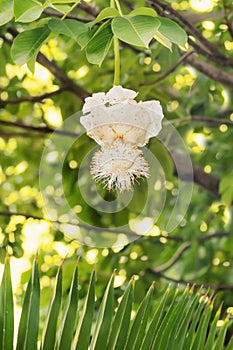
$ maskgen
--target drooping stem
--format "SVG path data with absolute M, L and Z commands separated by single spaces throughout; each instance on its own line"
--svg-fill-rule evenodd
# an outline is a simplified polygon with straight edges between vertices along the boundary
M 61 20 L 64 20 L 70 12 L 72 12 L 74 8 L 78 5 L 79 1 L 76 1 L 73 5 L 68 11 L 69 12 L 67 12 L 62 16 Z
M 117 37 L 115 35 L 114 37 L 114 57 L 115 61 L 114 74 L 114 85 L 119 85 L 120 83 L 120 56 L 119 45 L 119 41 Z
M 122 14 L 123 16 L 121 9 L 120 4 L 118 0 L 115 0 L 115 2 L 117 9 L 122 17 Z
M 114 57 L 115 61 L 114 66 L 114 85 L 119 85 L 120 83 L 120 55 L 119 42 L 118 38 L 114 35 Z M 115 8 L 115 4 L 116 5 L 119 12 L 122 16 L 122 14 L 119 2 L 118 0 L 111 0 L 110 2 L 110 6 L 113 8 Z

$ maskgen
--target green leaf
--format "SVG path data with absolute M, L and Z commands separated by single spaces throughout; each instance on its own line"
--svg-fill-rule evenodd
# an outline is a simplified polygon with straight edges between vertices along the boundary
M 233 200 L 233 191 L 232 176 L 232 172 L 224 177 L 223 178 L 220 182 L 219 191 L 221 195 L 221 199 L 223 203 L 230 207 Z
M 134 278 L 132 278 L 125 291 L 118 307 L 112 323 L 111 330 L 109 335 L 108 342 L 106 349 L 109 350 L 119 350 L 123 349 L 127 338 L 128 330 L 130 322 L 131 312 L 132 310 L 133 296 Z
M 232 336 L 225 350 L 232 350 L 233 348 L 233 338 Z
M 230 326 L 231 322 L 229 322 L 229 317 L 228 315 L 224 321 L 224 323 L 220 329 L 217 339 L 216 339 L 214 347 L 211 349 L 216 350 L 222 350 L 224 346 L 224 342 L 226 337 L 226 333 L 229 326 Z
M 26 290 L 19 326 L 18 333 L 17 345 L 16 350 L 37 350 L 37 341 L 39 326 L 39 318 L 40 296 L 40 291 L 39 274 L 37 262 L 37 258 L 35 258 L 32 271 L 31 277 Z
M 14 10 L 15 20 L 21 22 L 31 22 L 39 18 L 44 9 L 43 6 L 31 0 L 14 0 Z
M 58 317 L 61 305 L 62 295 L 62 266 L 60 266 L 57 273 L 56 279 L 56 283 L 51 303 L 49 308 L 48 315 L 44 329 L 42 335 L 42 341 L 41 350 L 49 350 L 54 349 L 55 342 L 56 338 L 56 330 Z
M 183 348 L 185 341 L 185 336 L 186 338 L 188 328 L 190 324 L 190 320 L 192 319 L 193 313 L 196 308 L 200 298 L 199 292 L 194 295 L 193 294 L 193 289 L 192 287 L 189 291 L 191 298 L 190 302 L 187 306 L 186 309 L 186 313 L 181 321 L 181 324 L 177 333 L 175 339 L 173 339 L 173 346 L 171 349 L 175 350 L 178 349 L 183 349 Z
M 48 6 L 64 14 L 69 13 L 71 9 L 71 6 L 67 4 L 68 5 L 64 4 L 51 4 L 50 2 L 50 6 Z
M 56 348 L 56 349 L 61 350 L 65 350 L 70 349 L 73 337 L 75 320 L 76 320 L 78 301 L 78 266 L 76 265 L 74 272 L 69 294 L 67 300 L 66 306 L 62 316 L 61 323 L 58 336 L 58 344 Z
M 168 287 L 154 314 L 149 326 L 144 337 L 142 345 L 141 350 L 147 350 L 152 348 L 152 346 L 154 339 L 155 336 L 158 331 L 160 324 L 162 320 L 163 313 L 167 303 L 167 300 L 168 296 L 170 293 L 171 292 L 170 287 Z
M 141 349 L 142 344 L 146 329 L 147 323 L 149 316 L 149 308 L 150 304 L 154 291 L 154 282 L 148 291 L 147 294 L 141 303 L 138 310 L 132 325 L 128 338 L 125 348 L 125 350 L 126 350 L 135 349 L 133 350 Z
M 14 14 L 13 9 L 13 0 L 1 0 L 0 11 L 0 26 L 5 24 L 9 22 L 13 17 Z
M 178 295 L 175 295 L 174 302 L 164 318 L 158 333 L 157 334 L 155 343 L 153 345 L 153 350 L 169 350 L 171 345 L 170 346 L 170 342 L 174 340 L 176 333 L 178 329 L 180 320 L 182 320 L 184 316 L 185 306 L 187 303 L 188 299 L 190 295 L 188 291 L 188 288 L 186 288 L 178 300 Z
M 220 317 L 221 311 L 221 306 L 217 311 L 215 315 L 214 320 L 212 322 L 210 329 L 208 333 L 208 337 L 206 342 L 204 350 L 213 350 L 214 342 L 217 330 L 217 323 Z
M 202 315 L 198 324 L 198 328 L 197 328 L 194 341 L 190 350 L 203 350 L 204 345 L 207 333 L 209 323 L 211 315 L 213 309 L 213 305 L 211 304 L 209 300 L 207 300 L 205 307 L 204 312 Z
M 37 54 L 36 52 L 33 57 L 27 62 L 27 66 L 31 73 L 34 74 L 35 69 L 35 65 Z
M 88 61 L 93 64 L 97 64 L 100 66 L 105 58 L 108 52 L 112 42 L 113 34 L 111 29 L 111 25 L 110 21 L 109 21 L 102 24 L 88 43 L 86 49 L 86 53 Z
M 109 333 L 113 314 L 113 284 L 114 280 L 115 272 L 114 272 L 111 277 L 109 282 L 106 288 L 103 299 L 98 312 L 96 324 L 93 334 L 92 340 L 90 346 L 90 350 L 102 350 L 105 348 Z
M 38 52 L 41 46 L 46 39 L 50 33 L 50 31 L 47 26 L 43 27 L 25 31 L 19 34 L 18 35 L 15 39 L 12 46 L 11 50 L 11 54 L 12 58 L 15 63 L 20 65 L 26 63 L 32 59 Z
M 166 37 L 162 34 L 158 32 L 158 33 L 154 35 L 154 38 L 161 44 L 166 47 L 171 51 L 172 51 L 172 42 Z
M 161 24 L 158 29 L 158 33 L 154 33 L 158 36 L 159 35 L 173 43 L 183 46 L 187 41 L 187 35 L 185 31 L 175 22 L 169 19 L 161 17 L 157 17 L 157 19 Z
M 150 16 L 139 15 L 133 17 L 127 16 L 117 17 L 112 20 L 112 29 L 117 38 L 123 41 L 132 45 L 146 47 L 148 48 L 150 42 L 156 33 L 159 27 L 160 23 L 158 19 Z
M 110 18 L 114 18 L 118 16 L 120 16 L 120 14 L 117 10 L 117 9 L 111 7 L 107 7 L 103 9 L 92 23 L 92 25 L 93 25 L 103 20 Z
M 200 299 L 199 304 L 192 319 L 192 322 L 185 340 L 185 347 L 186 345 L 187 349 L 191 349 L 193 343 L 195 338 L 195 331 L 199 322 L 203 308 L 205 311 L 205 306 L 206 306 L 204 301 L 206 297 L 206 295 Z M 201 296 L 200 292 L 198 290 L 197 294 L 199 297 L 200 298 Z
M 77 41 L 78 43 L 81 47 L 81 49 L 84 49 L 92 38 L 96 32 L 97 30 L 97 28 L 92 28 L 91 30 L 86 27 L 86 31 L 82 33 L 77 37 Z
M 134 16 L 143 15 L 148 16 L 157 17 L 157 15 L 156 11 L 151 8 L 145 7 L 139 7 L 135 9 L 129 13 L 129 16 Z
M 76 41 L 79 35 L 87 30 L 86 26 L 81 22 L 75 20 L 69 19 L 62 20 L 53 18 L 48 23 L 48 25 L 51 31 L 57 33 L 65 35 L 69 37 L 70 37 Z
M 0 349 L 9 350 L 13 350 L 14 326 L 14 310 L 13 297 L 11 277 L 9 256 L 7 256 L 5 260 L 5 264 L 4 269 L 2 280 L 0 288 L 0 345 Z
M 77 329 L 75 334 L 74 341 L 72 348 L 74 350 L 88 350 L 90 338 L 91 336 L 91 330 L 94 310 L 95 300 L 95 270 L 93 270 L 91 277 L 87 296 L 84 305 L 82 312 L 81 318 L 80 318 Z

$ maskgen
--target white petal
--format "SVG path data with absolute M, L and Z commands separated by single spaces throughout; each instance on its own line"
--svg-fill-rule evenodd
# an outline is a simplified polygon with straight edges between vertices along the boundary
M 91 111 L 93 107 L 100 105 L 102 105 L 106 103 L 106 94 L 103 92 L 99 92 L 101 93 L 95 93 L 90 97 L 85 98 L 85 102 L 82 109 L 83 113 L 87 113 Z
M 121 87 L 123 86 L 117 85 L 110 89 L 108 93 L 106 95 L 107 99 L 110 104 L 114 104 L 119 102 L 126 101 L 132 99 L 134 99 L 137 95 L 138 93 L 132 90 Z
M 113 142 L 117 139 L 122 139 L 126 141 L 139 146 L 143 146 L 148 142 L 149 138 L 157 135 L 161 128 L 161 121 L 163 117 L 162 109 L 158 101 L 149 101 L 147 102 L 142 102 L 134 104 L 119 102 L 116 104 L 108 107 L 104 105 L 98 106 L 94 106 L 90 114 L 86 116 L 81 117 L 80 121 L 87 131 L 87 134 L 95 140 L 98 144 L 109 143 Z

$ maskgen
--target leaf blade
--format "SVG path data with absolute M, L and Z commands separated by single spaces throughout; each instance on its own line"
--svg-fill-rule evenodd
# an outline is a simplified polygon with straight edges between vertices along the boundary
M 110 22 L 109 21 L 102 24 L 98 30 L 97 30 L 88 43 L 86 47 L 86 55 L 89 62 L 93 64 L 97 64 L 100 66 L 104 60 L 110 48 L 112 42 L 113 36 L 113 35 Z
M 37 257 L 36 257 L 33 265 L 31 277 L 28 284 L 26 291 L 22 310 L 20 320 L 18 331 L 17 345 L 16 350 L 37 350 L 37 341 L 39 326 L 39 318 L 40 296 L 40 289 L 39 274 L 37 262 Z
M 50 33 L 50 31 L 47 26 L 43 27 L 25 31 L 17 35 L 12 45 L 11 51 L 11 55 L 13 60 L 15 64 L 19 64 L 20 65 L 26 63 L 35 56 L 38 52 L 41 46 L 46 39 Z
M 58 317 L 61 305 L 62 295 L 62 266 L 60 266 L 57 273 L 56 280 L 56 284 L 54 290 L 53 296 L 51 301 L 45 326 L 42 335 L 41 350 L 49 350 L 54 348 L 55 344 L 56 330 Z
M 91 277 L 87 296 L 84 305 L 81 317 L 79 321 L 78 326 L 76 331 L 72 348 L 74 350 L 87 350 L 89 345 L 89 341 L 91 336 L 91 332 L 92 322 L 94 312 L 95 296 L 95 270 L 93 270 Z
M 62 320 L 59 332 L 58 339 L 57 349 L 60 350 L 65 350 L 71 346 L 72 339 L 73 335 L 73 331 L 76 318 L 78 303 L 78 267 L 76 264 L 74 271 L 72 280 L 69 294 L 67 299 L 67 303 L 62 317 Z
M 90 346 L 90 350 L 100 350 L 104 349 L 109 333 L 113 314 L 113 285 L 115 273 L 113 273 L 106 288 L 102 302 L 100 306 L 98 314 L 95 328 L 93 334 L 92 340 Z
M 14 0 L 14 10 L 15 20 L 19 22 L 31 22 L 39 18 L 42 13 L 44 9 L 43 6 L 30 0 L 23 0 L 25 1 L 18 0 Z
M 14 328 L 14 308 L 13 297 L 11 277 L 9 256 L 7 256 L 5 260 L 4 270 L 1 284 L 0 289 L 0 311 L 1 309 L 0 316 L 0 348 L 6 350 L 13 350 Z
M 112 29 L 117 38 L 131 45 L 140 46 L 148 48 L 149 44 L 153 37 L 156 33 L 159 27 L 160 23 L 158 19 L 151 16 L 140 15 L 131 17 L 129 16 L 125 16 L 117 17 L 112 20 Z

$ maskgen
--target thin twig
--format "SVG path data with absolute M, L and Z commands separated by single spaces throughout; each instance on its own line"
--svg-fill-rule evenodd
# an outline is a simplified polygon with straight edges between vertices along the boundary
M 202 122 L 206 124 L 210 124 L 210 126 L 213 126 L 220 127 L 218 126 L 224 124 L 228 126 L 233 126 L 233 121 L 230 120 L 225 118 L 221 118 L 217 119 L 218 118 L 212 118 L 201 116 L 195 115 L 191 115 L 191 116 L 180 118 L 172 119 L 167 122 L 170 124 L 178 124 L 178 125 L 189 122 Z M 164 123 L 166 123 L 165 121 Z
M 32 132 L 43 134 L 48 134 L 53 133 L 53 132 L 64 136 L 68 136 L 74 138 L 76 138 L 80 136 L 80 135 L 74 132 L 70 131 L 63 130 L 57 129 L 53 129 L 47 126 L 43 127 L 39 127 L 28 125 L 23 124 L 19 122 L 14 122 L 2 120 L 0 120 L 0 125 L 3 125 L 7 127 L 9 126 L 10 127 L 19 128 L 31 131 Z
M 165 73 L 156 79 L 151 81 L 139 83 L 138 85 L 141 86 L 154 85 L 168 77 L 171 73 L 173 73 L 180 64 L 189 56 L 195 52 L 194 50 L 190 50 L 182 55 L 173 66 L 168 69 Z
M 215 67 L 210 65 L 205 61 L 198 58 L 193 55 L 185 58 L 185 61 L 210 78 L 223 84 L 224 85 L 229 86 L 233 88 L 233 76 L 230 74 Z
M 192 243 L 193 242 L 187 241 L 181 245 L 170 259 L 165 263 L 155 268 L 154 270 L 156 273 L 160 273 L 165 271 L 169 269 L 171 267 L 178 261 L 185 251 L 191 247 Z M 220 232 L 216 233 L 203 236 L 198 237 L 197 240 L 200 243 L 211 240 L 211 239 L 224 238 L 226 237 L 226 234 L 223 232 Z
M 229 4 L 228 6 L 225 1 L 226 0 L 222 1 L 222 3 L 224 11 L 224 16 L 226 24 L 227 25 L 229 34 L 230 34 L 232 39 L 233 39 L 233 26 L 231 21 L 229 20 L 227 11 L 228 9 Z M 229 13 L 232 13 L 232 6 L 230 10 L 231 12 Z
M 190 248 L 191 244 L 188 240 L 187 242 L 183 243 L 177 250 L 171 258 L 165 263 L 157 267 L 156 267 L 154 271 L 157 273 L 161 273 L 161 272 L 165 271 L 174 265 L 179 259 L 185 251 L 189 248 Z
M 68 224 L 73 225 L 82 228 L 93 231 L 104 232 L 117 233 L 121 233 L 125 234 L 129 236 L 135 236 L 139 238 L 143 237 L 147 237 L 160 240 L 160 238 L 165 236 L 153 236 L 139 235 L 132 231 L 113 228 L 95 227 L 91 225 L 80 223 L 75 224 L 73 223 L 65 223 Z M 0 211 L 0 216 L 10 217 L 13 216 L 23 216 L 28 219 L 29 218 L 31 218 L 37 220 L 43 220 L 51 223 L 58 224 L 64 224 L 64 223 L 58 220 L 53 220 L 46 218 L 44 218 L 40 216 L 19 212 Z M 197 238 L 198 242 L 203 242 L 211 239 L 228 237 L 229 235 L 228 233 L 224 232 L 217 232 L 217 233 L 209 235 L 201 236 Z M 165 238 L 169 241 L 181 242 L 185 242 L 185 239 L 183 237 L 175 236 L 166 236 Z
M 86 23 L 90 22 L 94 20 L 94 17 L 84 17 L 72 14 L 67 14 L 66 19 L 71 19 L 76 20 L 81 22 Z M 63 13 L 59 12 L 55 10 L 45 9 L 42 13 L 48 16 L 54 17 L 61 18 L 63 17 Z
M 182 284 L 187 285 L 187 284 L 191 285 L 195 284 L 195 286 L 204 288 L 209 289 L 209 288 L 215 290 L 215 292 L 219 291 L 220 290 L 233 290 L 233 285 L 223 284 L 209 284 L 197 283 L 194 281 L 186 281 L 182 279 L 179 279 L 173 278 L 164 274 L 160 272 L 156 272 L 156 271 L 150 268 L 148 268 L 147 271 L 153 275 L 161 278 L 174 283 L 178 284 Z
M 5 99 L 7 100 L 0 99 L 0 105 L 3 106 L 10 104 L 19 104 L 23 102 L 33 102 L 31 103 L 39 102 L 43 102 L 43 100 L 59 94 L 67 90 L 68 90 L 67 87 L 64 86 L 57 90 L 52 92 L 41 94 L 43 95 L 35 96 L 24 96 L 13 99 Z

